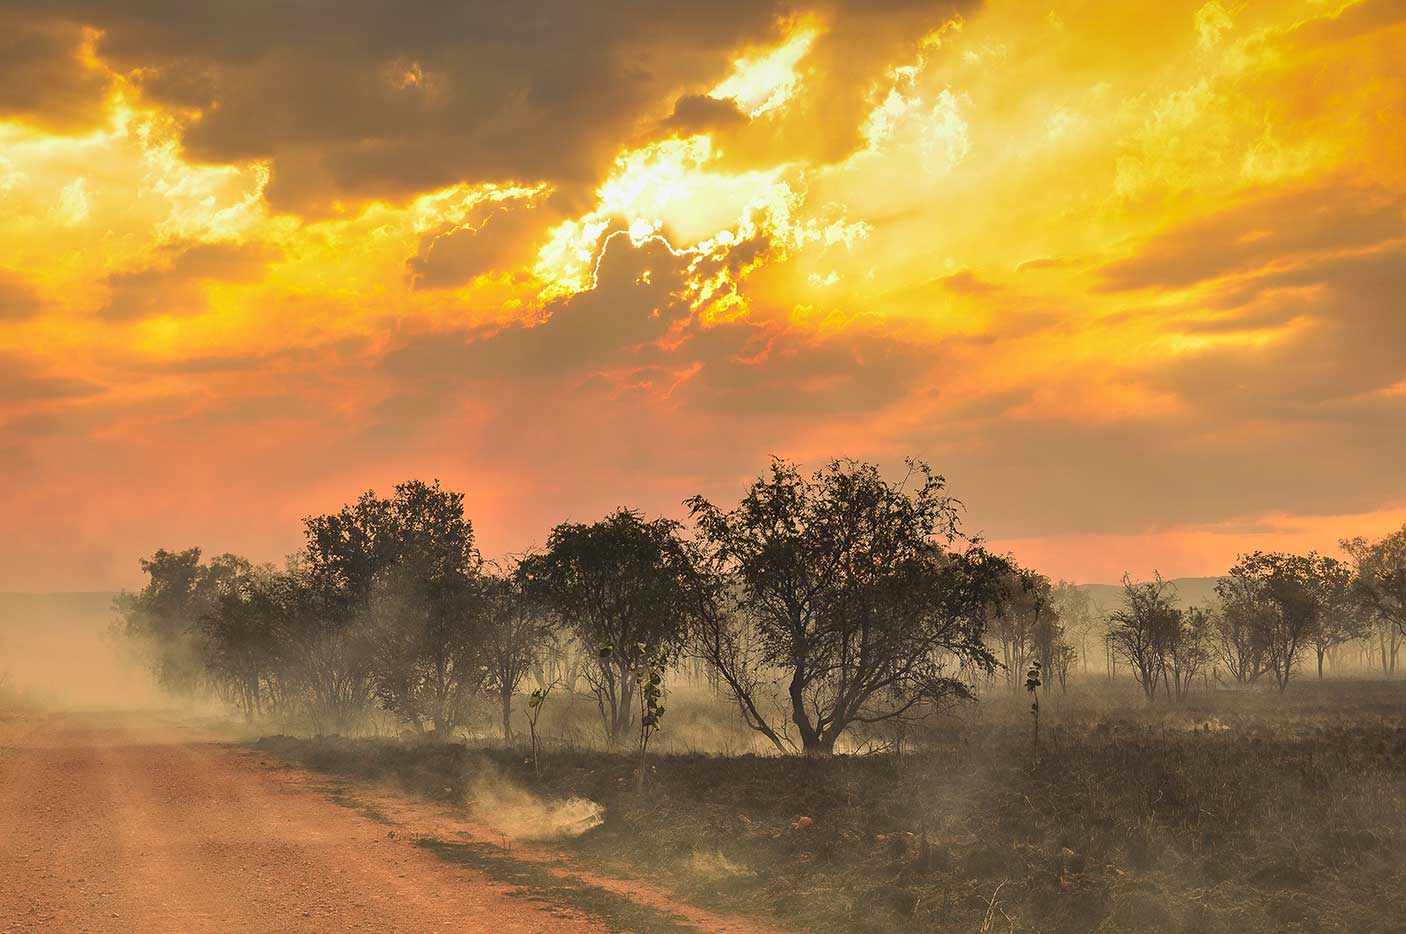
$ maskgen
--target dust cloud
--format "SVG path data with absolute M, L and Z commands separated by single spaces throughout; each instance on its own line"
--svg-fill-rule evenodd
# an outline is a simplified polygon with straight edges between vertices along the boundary
M 577 837 L 604 823 L 605 809 L 595 802 L 580 796 L 551 801 L 544 800 L 482 762 L 476 763 L 475 772 L 469 788 L 468 802 L 472 816 L 479 822 L 511 840 L 538 841 Z
M 156 688 L 146 667 L 113 638 L 111 634 L 113 594 L 97 592 L 52 594 L 0 593 L 0 692 L 12 704 L 51 709 L 149 709 L 169 707 L 171 702 Z

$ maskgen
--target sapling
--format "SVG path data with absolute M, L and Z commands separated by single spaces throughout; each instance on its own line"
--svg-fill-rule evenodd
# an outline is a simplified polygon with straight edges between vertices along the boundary
M 667 654 L 663 649 L 651 654 L 641 643 L 638 647 L 644 659 L 644 664 L 637 677 L 639 689 L 640 707 L 639 768 L 637 779 L 637 791 L 642 793 L 645 785 L 648 746 L 651 738 L 659 729 L 665 710 L 662 704 L 663 692 L 663 674 L 668 662 Z
M 549 695 L 558 682 L 554 680 L 532 691 L 527 700 L 527 717 L 529 725 L 532 757 L 535 774 L 540 778 L 539 753 L 539 738 L 536 725 Z
M 1025 683 L 1025 688 L 1032 698 L 1031 708 L 1033 721 L 1033 742 L 1032 747 L 1034 763 L 1038 766 L 1039 754 L 1039 725 L 1040 707 L 1038 691 L 1041 685 L 1041 663 L 1035 660 L 1029 669 Z

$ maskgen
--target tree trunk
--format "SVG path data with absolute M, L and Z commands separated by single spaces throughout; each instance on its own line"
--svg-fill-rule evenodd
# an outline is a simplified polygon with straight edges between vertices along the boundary
M 834 740 L 834 732 L 827 736 L 822 736 L 812 724 L 805 708 L 805 700 L 803 692 L 803 670 L 798 666 L 789 686 L 789 694 L 792 706 L 792 720 L 799 732 L 803 753 L 807 756 L 828 756 L 833 752 Z
M 511 706 L 512 694 L 511 690 L 501 690 L 500 695 L 503 736 L 505 745 L 512 746 L 511 716 Z

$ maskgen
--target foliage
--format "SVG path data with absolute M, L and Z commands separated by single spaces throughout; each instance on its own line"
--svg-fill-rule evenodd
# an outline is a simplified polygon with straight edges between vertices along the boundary
M 518 573 L 499 573 L 483 575 L 480 582 L 482 601 L 482 654 L 486 669 L 484 687 L 498 698 L 501 711 L 504 743 L 512 743 L 511 714 L 512 698 L 525 678 L 540 661 L 552 633 L 551 621 L 547 613 L 526 595 L 523 578 Z M 548 685 L 539 685 L 539 691 Z
M 464 722 L 470 700 L 484 679 L 478 624 L 482 614 L 476 580 L 480 563 L 470 522 L 464 514 L 462 494 L 419 481 L 398 484 L 393 497 L 382 499 L 369 491 L 337 513 L 306 519 L 308 578 L 330 612 L 330 637 L 349 641 L 352 654 L 364 639 L 365 657 L 348 657 L 352 668 L 341 673 L 356 684 L 364 673 L 381 705 L 420 729 L 430 722 L 438 735 L 447 735 Z
M 598 705 L 607 739 L 617 745 L 627 741 L 634 720 L 633 697 L 636 676 L 651 656 L 680 642 L 692 608 L 696 573 L 692 557 L 678 535 L 679 524 L 667 519 L 646 520 L 637 512 L 622 509 L 591 525 L 564 523 L 552 530 L 545 552 L 522 559 L 520 571 L 526 592 L 556 614 L 584 646 L 597 648 L 595 663 L 586 673 Z
M 971 685 L 960 677 L 964 665 L 990 671 L 995 663 L 983 642 L 983 616 L 1006 564 L 973 544 L 962 551 L 950 550 L 959 537 L 958 503 L 945 493 L 945 480 L 915 460 L 903 482 L 889 483 L 872 464 L 834 460 L 807 479 L 793 464 L 777 459 L 732 510 L 724 511 L 699 495 L 688 501 L 706 561 L 708 585 L 698 587 L 693 648 L 715 668 L 749 725 L 785 752 L 797 747 L 784 718 L 797 728 L 800 749 L 815 756 L 832 753 L 837 738 L 854 723 L 871 723 L 923 712 L 951 698 L 971 696 Z M 785 694 L 783 715 L 766 707 L 769 691 Z
M 1402 635 L 1406 635 L 1406 524 L 1402 529 L 1371 543 L 1360 537 L 1342 542 L 1341 546 L 1352 558 L 1356 566 L 1354 592 L 1361 606 L 1378 619 L 1396 628 Z
M 648 749 L 651 738 L 661 727 L 665 709 L 662 702 L 664 693 L 663 678 L 669 664 L 669 657 L 666 649 L 660 649 L 649 655 L 646 646 L 637 646 L 643 657 L 643 663 L 636 676 L 639 696 L 639 763 L 637 790 L 643 791 L 646 782 Z
M 538 727 L 538 723 L 543 712 L 547 701 L 556 685 L 555 681 L 535 688 L 526 699 L 526 716 L 529 724 L 530 746 L 534 771 L 540 774 L 539 756 L 540 748 L 540 737 Z
M 121 593 L 114 602 L 119 633 L 131 640 L 146 655 L 158 684 L 171 693 L 183 696 L 193 695 L 209 687 L 201 657 L 200 625 L 214 607 L 224 582 L 249 572 L 249 562 L 231 555 L 221 555 L 207 564 L 202 562 L 199 547 L 177 552 L 158 550 L 151 558 L 141 560 L 141 569 L 148 579 L 146 586 L 137 593 Z
M 1302 653 L 1318 640 L 1328 640 L 1323 634 L 1328 627 L 1346 626 L 1332 614 L 1343 610 L 1349 577 L 1341 562 L 1311 552 L 1307 556 L 1258 552 L 1242 556 L 1228 574 L 1229 581 L 1223 592 L 1239 602 L 1236 612 L 1243 613 L 1245 622 L 1251 629 L 1251 641 L 1262 654 L 1264 668 L 1271 674 L 1281 692 L 1286 689 Z
M 1225 667 L 1239 685 L 1252 685 L 1269 670 L 1264 639 L 1269 628 L 1263 618 L 1273 610 L 1261 602 L 1251 581 L 1240 575 L 1223 578 L 1217 583 L 1216 590 L 1221 602 L 1220 611 L 1214 616 L 1211 637 L 1212 652 L 1217 662 Z

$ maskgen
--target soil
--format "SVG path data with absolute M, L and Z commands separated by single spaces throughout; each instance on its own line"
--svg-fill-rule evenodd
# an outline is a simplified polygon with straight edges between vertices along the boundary
M 424 932 L 434 930 L 517 932 L 678 931 L 721 930 L 720 919 L 668 901 L 667 896 L 546 870 L 540 852 L 521 860 L 466 833 L 423 836 L 423 816 L 408 812 L 408 801 L 339 798 L 325 780 L 263 757 L 179 720 L 139 714 L 90 712 L 43 715 L 5 723 L 0 744 L 0 931 L 142 932 L 147 933 L 322 931 Z

